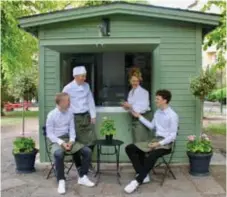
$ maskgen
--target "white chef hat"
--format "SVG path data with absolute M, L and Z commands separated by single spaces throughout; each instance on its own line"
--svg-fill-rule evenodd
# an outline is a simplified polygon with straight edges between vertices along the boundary
M 73 72 L 73 77 L 77 75 L 79 75 L 86 74 L 86 70 L 84 66 L 76 66 L 78 67 L 74 67 Z

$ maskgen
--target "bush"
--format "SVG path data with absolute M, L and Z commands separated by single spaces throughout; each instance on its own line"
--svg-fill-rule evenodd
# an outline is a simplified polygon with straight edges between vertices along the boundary
M 14 154 L 21 153 L 27 153 L 32 152 L 35 148 L 35 142 L 32 138 L 28 137 L 18 137 L 14 140 L 13 145 L 13 152 Z
M 214 90 L 208 95 L 207 100 L 210 101 L 216 101 L 223 102 L 224 99 L 225 101 L 226 97 L 226 88 L 220 88 L 215 90 Z

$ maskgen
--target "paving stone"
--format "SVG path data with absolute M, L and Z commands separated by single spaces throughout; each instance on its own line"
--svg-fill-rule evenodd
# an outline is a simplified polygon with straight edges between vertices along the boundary
M 3 180 L 2 183 L 1 187 L 1 191 L 6 190 L 20 186 L 25 185 L 26 185 L 26 182 L 23 181 L 19 179 L 13 178 L 11 179 Z
M 220 153 L 218 153 L 214 152 L 212 157 L 211 160 L 211 165 L 226 165 L 226 158 Z
M 201 195 L 204 197 L 226 197 L 226 193 L 222 194 L 214 195 Z
M 167 192 L 165 192 L 161 190 L 160 193 L 161 195 L 162 193 L 163 197 L 202 197 L 200 193 L 198 192 L 186 192 L 182 191 L 170 190 Z
M 102 194 L 102 190 L 103 184 L 98 184 L 100 185 L 91 188 L 83 186 L 76 184 L 74 184 L 73 188 L 72 188 L 77 195 L 82 196 L 89 196 L 96 195 L 100 195 Z
M 48 189 L 46 188 L 42 188 L 44 187 L 40 188 L 39 188 L 31 194 L 31 197 L 55 197 L 60 196 L 57 192 L 57 187 L 52 187 L 54 188 L 49 187 Z
M 31 197 L 31 195 L 37 188 L 37 187 L 29 185 L 23 185 L 23 186 L 12 188 L 8 190 L 1 191 L 1 196 L 4 197 Z
M 206 195 L 206 194 L 208 195 L 212 195 L 221 194 L 225 193 L 224 189 L 218 184 L 212 176 L 204 177 L 197 177 L 189 176 L 190 179 L 194 185 L 197 189 L 197 190 Z

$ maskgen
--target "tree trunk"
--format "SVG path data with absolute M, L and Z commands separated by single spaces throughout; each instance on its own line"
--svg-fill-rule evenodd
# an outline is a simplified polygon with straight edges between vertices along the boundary
M 2 101 L 1 102 L 1 116 L 5 116 L 5 114 L 3 110 L 4 110 L 4 105 Z
M 203 120 L 204 116 L 203 118 L 204 114 L 204 100 L 201 100 L 201 119 L 200 117 L 201 125 L 201 129 L 200 133 L 203 133 Z
M 24 136 L 25 128 L 25 123 L 24 110 L 24 97 L 22 100 L 22 136 Z
M 220 109 L 221 114 L 223 114 L 223 99 L 224 101 L 223 96 L 223 90 L 222 92 L 223 84 L 223 79 L 222 81 L 223 75 L 223 71 L 221 67 L 221 96 Z

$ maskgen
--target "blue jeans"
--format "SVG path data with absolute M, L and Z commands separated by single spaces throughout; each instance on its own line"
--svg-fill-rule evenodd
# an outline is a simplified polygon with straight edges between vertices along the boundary
M 73 155 L 73 161 L 76 165 L 76 163 L 79 157 L 80 158 L 81 166 L 79 173 L 79 176 L 82 177 L 88 173 L 89 165 L 90 165 L 92 152 L 90 148 L 85 146 L 85 147 L 82 148 L 74 154 Z M 54 152 L 54 158 L 56 173 L 57 179 L 58 181 L 64 179 L 65 181 L 64 166 L 64 150 L 60 149 L 59 149 Z
M 91 162 L 92 150 L 87 146 L 86 146 L 82 148 L 77 152 L 73 155 L 73 159 L 75 164 L 77 168 L 80 167 L 79 174 L 80 177 L 82 177 L 88 173 L 89 167 Z M 81 165 L 78 165 L 79 164 Z

